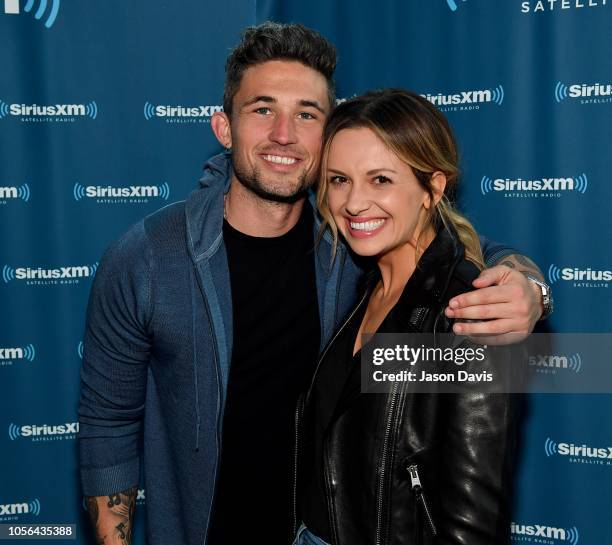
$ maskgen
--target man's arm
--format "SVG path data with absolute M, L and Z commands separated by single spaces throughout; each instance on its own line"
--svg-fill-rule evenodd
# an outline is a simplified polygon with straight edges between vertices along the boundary
M 87 508 L 95 531 L 97 545 L 132 545 L 132 538 L 133 518 L 137 489 L 134 487 L 117 494 L 106 496 L 86 497 Z
M 450 300 L 445 315 L 456 320 L 476 320 L 472 322 L 456 322 L 452 329 L 457 335 L 478 336 L 478 342 L 492 344 L 505 344 L 521 340 L 531 332 L 543 313 L 542 293 L 539 287 L 533 282 L 525 277 L 525 272 L 544 281 L 543 274 L 534 262 L 524 255 L 515 253 L 503 256 L 490 268 L 483 270 L 478 278 L 473 283 L 475 291 L 462 294 Z
M 79 445 L 81 484 L 91 518 L 94 523 L 98 543 L 115 545 L 131 543 L 133 509 L 140 472 L 140 451 L 139 447 L 146 394 L 147 375 L 151 343 L 148 329 L 150 305 L 150 268 L 142 221 L 111 246 L 102 259 L 92 286 L 88 308 L 84 340 L 84 348 L 79 406 Z

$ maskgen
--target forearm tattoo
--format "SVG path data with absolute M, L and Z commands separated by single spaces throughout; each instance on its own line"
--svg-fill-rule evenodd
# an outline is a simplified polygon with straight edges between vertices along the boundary
M 527 257 L 521 254 L 510 254 L 512 255 L 505 256 L 499 264 L 504 265 L 510 268 L 519 270 L 520 272 L 529 273 L 542 280 L 544 280 L 543 274 L 535 263 Z
M 86 502 L 91 521 L 95 529 L 97 545 L 132 545 L 133 517 L 137 492 L 137 488 L 133 487 L 125 491 L 105 497 L 87 497 Z M 99 498 L 102 508 L 98 502 Z

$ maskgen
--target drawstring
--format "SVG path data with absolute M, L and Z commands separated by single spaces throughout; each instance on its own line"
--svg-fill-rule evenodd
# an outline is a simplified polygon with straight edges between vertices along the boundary
M 194 301 L 193 285 L 195 280 L 193 276 L 193 271 L 190 267 L 190 290 L 192 310 L 192 338 L 193 346 L 192 348 L 193 352 L 192 359 L 194 375 L 195 399 L 196 425 L 196 430 L 195 450 L 198 451 L 199 449 L 200 415 L 199 398 L 198 377 L 196 360 L 197 362 L 196 347 L 196 323 L 195 312 L 193 307 Z

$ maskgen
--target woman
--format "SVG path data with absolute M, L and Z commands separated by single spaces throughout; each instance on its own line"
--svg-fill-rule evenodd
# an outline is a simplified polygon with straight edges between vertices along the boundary
M 360 354 L 362 335 L 378 332 L 451 332 L 451 323 L 442 312 L 451 297 L 469 290 L 483 265 L 478 236 L 468 221 L 453 209 L 448 198 L 458 177 L 457 150 L 448 122 L 440 112 L 419 95 L 401 90 L 389 89 L 360 96 L 338 106 L 326 124 L 318 202 L 324 222 L 337 242 L 340 233 L 356 254 L 373 258 L 377 266 L 366 285 L 363 297 L 324 352 L 309 391 L 301 398 L 297 413 L 296 456 L 296 521 L 302 521 L 295 544 L 365 545 L 434 543 L 497 544 L 505 542 L 509 527 L 508 512 L 513 420 L 509 396 L 471 391 L 460 394 L 410 394 L 399 384 L 388 394 L 360 393 Z

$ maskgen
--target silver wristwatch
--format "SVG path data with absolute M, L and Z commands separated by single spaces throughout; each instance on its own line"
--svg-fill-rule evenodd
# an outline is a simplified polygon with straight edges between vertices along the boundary
M 550 286 L 545 283 L 529 273 L 523 272 L 523 275 L 528 279 L 534 283 L 540 288 L 542 296 L 543 313 L 539 319 L 540 321 L 548 318 L 552 313 L 554 308 L 554 304 L 551 292 Z

